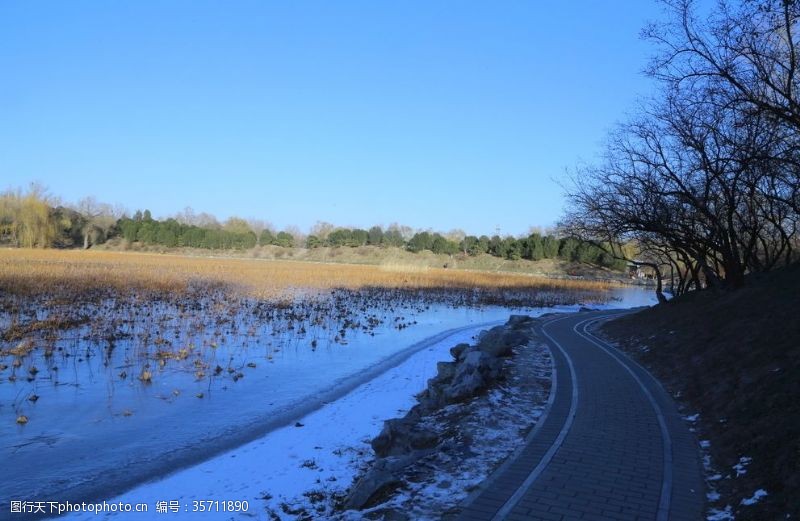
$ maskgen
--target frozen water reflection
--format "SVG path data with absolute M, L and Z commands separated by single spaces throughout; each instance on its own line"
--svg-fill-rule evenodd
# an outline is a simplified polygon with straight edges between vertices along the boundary
M 286 424 L 400 362 L 405 357 L 459 328 L 504 321 L 511 312 L 523 313 L 527 310 L 440 298 L 428 301 L 412 296 L 383 298 L 334 295 L 331 301 L 314 305 L 285 304 L 264 306 L 252 302 L 226 303 L 214 298 L 202 304 L 161 303 L 140 307 L 105 301 L 71 315 L 76 325 L 63 332 L 35 334 L 36 343 L 25 353 L 27 337 L 4 343 L 6 351 L 22 347 L 25 356 L 5 355 L 1 360 L 8 366 L 0 374 L 0 448 L 6 472 L 0 477 L 0 508 L 7 512 L 10 499 L 47 500 L 100 498 L 259 437 L 270 430 Z M 616 308 L 653 303 L 652 293 L 636 288 L 621 288 L 614 293 L 622 299 L 608 303 Z M 16 320 L 7 312 L 0 320 L 3 330 L 9 331 Z M 48 320 L 47 311 L 36 310 L 37 320 Z M 22 426 L 14 420 L 24 414 L 30 421 Z M 87 317 L 105 316 L 107 321 L 80 320 Z M 563 305 L 567 299 L 554 299 L 549 303 Z

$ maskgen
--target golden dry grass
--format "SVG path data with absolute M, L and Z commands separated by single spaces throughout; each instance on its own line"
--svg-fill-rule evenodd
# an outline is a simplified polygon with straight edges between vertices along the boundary
M 14 294 L 66 296 L 77 295 L 93 290 L 127 292 L 131 291 L 184 292 L 196 284 L 210 284 L 233 288 L 258 298 L 279 298 L 299 289 L 323 290 L 334 288 L 358 289 L 368 287 L 414 289 L 437 288 L 468 288 L 567 291 L 597 291 L 608 287 L 607 283 L 581 280 L 560 280 L 516 274 L 429 268 L 425 270 L 393 270 L 376 266 L 227 258 L 201 257 L 100 251 L 17 249 L 0 249 L 0 289 Z

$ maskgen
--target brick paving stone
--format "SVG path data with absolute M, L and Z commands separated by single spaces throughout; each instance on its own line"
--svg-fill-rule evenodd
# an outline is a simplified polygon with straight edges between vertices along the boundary
M 555 399 L 515 461 L 505 464 L 463 505 L 458 519 L 462 521 L 489 520 L 497 518 L 512 520 L 660 520 L 690 521 L 703 519 L 704 486 L 696 441 L 681 418 L 672 399 L 648 372 L 620 352 L 591 336 L 586 329 L 587 322 L 615 313 L 603 311 L 557 317 L 544 323 L 542 329 L 551 349 L 556 374 Z M 541 462 L 543 466 L 528 487 L 521 487 Z M 661 426 L 667 430 L 670 448 L 666 450 Z M 557 448 L 548 461 L 546 455 L 552 446 Z M 570 409 L 574 406 L 574 416 L 570 420 Z M 668 491 L 668 502 L 661 499 Z M 665 488 L 664 476 L 670 477 Z

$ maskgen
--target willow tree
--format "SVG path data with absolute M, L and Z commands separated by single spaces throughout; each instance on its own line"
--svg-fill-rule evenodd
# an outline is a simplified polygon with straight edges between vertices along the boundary
M 34 248 L 35 247 L 44 248 L 52 246 L 59 233 L 58 220 L 53 217 L 53 203 L 44 188 L 33 183 L 25 193 L 20 190 L 10 190 L 0 194 L 0 240 L 18 247 Z

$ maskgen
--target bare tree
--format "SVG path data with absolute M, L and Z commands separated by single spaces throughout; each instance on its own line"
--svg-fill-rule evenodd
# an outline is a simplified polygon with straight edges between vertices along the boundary
M 300 228 L 294 225 L 290 225 L 285 228 L 284 232 L 292 236 L 294 240 L 294 245 L 298 246 L 305 244 L 306 238 L 306 234 L 304 234 Z
M 254 233 L 250 226 L 247 220 L 236 216 L 232 216 L 225 220 L 222 228 L 227 231 L 237 233 Z
M 192 207 L 186 206 L 183 210 L 175 214 L 174 219 L 181 224 L 188 225 L 197 225 L 197 216 L 195 212 Z
M 310 228 L 309 235 L 315 236 L 323 242 L 327 241 L 329 234 L 338 228 L 331 223 L 324 221 L 318 221 Z
M 105 241 L 107 233 L 116 222 L 115 210 L 111 205 L 99 202 L 94 196 L 88 196 L 80 200 L 75 207 L 75 210 L 79 212 L 84 218 L 85 222 L 82 229 L 83 241 L 83 248 L 86 249 L 97 243 Z
M 774 119 L 721 107 L 696 98 L 694 93 L 671 88 L 663 99 L 648 106 L 641 116 L 622 126 L 610 138 L 604 162 L 581 170 L 569 194 L 572 206 L 562 226 L 564 230 L 584 240 L 605 246 L 615 257 L 637 261 L 624 253 L 623 244 L 637 244 L 640 255 L 647 254 L 658 277 L 662 266 L 668 267 L 680 290 L 721 283 L 733 287 L 741 286 L 746 272 L 767 270 L 790 261 L 796 235 L 797 213 L 773 192 L 783 164 L 773 160 L 781 143 Z
M 214 215 L 206 212 L 202 212 L 194 216 L 194 225 L 202 228 L 213 229 L 220 229 L 223 227 L 221 225 Z
M 625 246 L 635 245 L 635 256 L 646 256 L 658 274 L 668 269 L 671 286 L 678 292 L 719 284 L 740 287 L 747 272 L 766 271 L 791 262 L 797 242 L 800 183 L 800 86 L 796 73 L 798 65 L 796 28 L 800 11 L 800 2 L 785 0 L 746 0 L 735 6 L 722 0 L 708 18 L 700 20 L 692 0 L 667 0 L 663 2 L 672 16 L 666 23 L 649 27 L 644 34 L 658 43 L 659 51 L 649 72 L 663 83 L 661 96 L 643 108 L 640 116 L 621 126 L 610 138 L 604 161 L 581 170 L 568 194 L 573 206 L 561 224 L 564 231 L 603 246 L 619 258 L 634 260 Z
M 453 229 L 449 231 L 443 236 L 448 240 L 457 243 L 463 241 L 466 236 L 466 232 L 461 229 Z
M 645 30 L 644 35 L 658 44 L 660 51 L 651 64 L 650 71 L 655 77 L 672 84 L 682 84 L 696 92 L 712 91 L 724 83 L 733 95 L 730 101 L 763 112 L 800 130 L 800 79 L 797 74 L 799 65 L 797 24 L 800 17 L 800 3 L 792 0 L 748 0 L 734 4 L 726 0 L 722 0 L 707 19 L 699 18 L 694 0 L 664 0 L 664 4 L 671 15 L 666 23 L 655 24 Z

